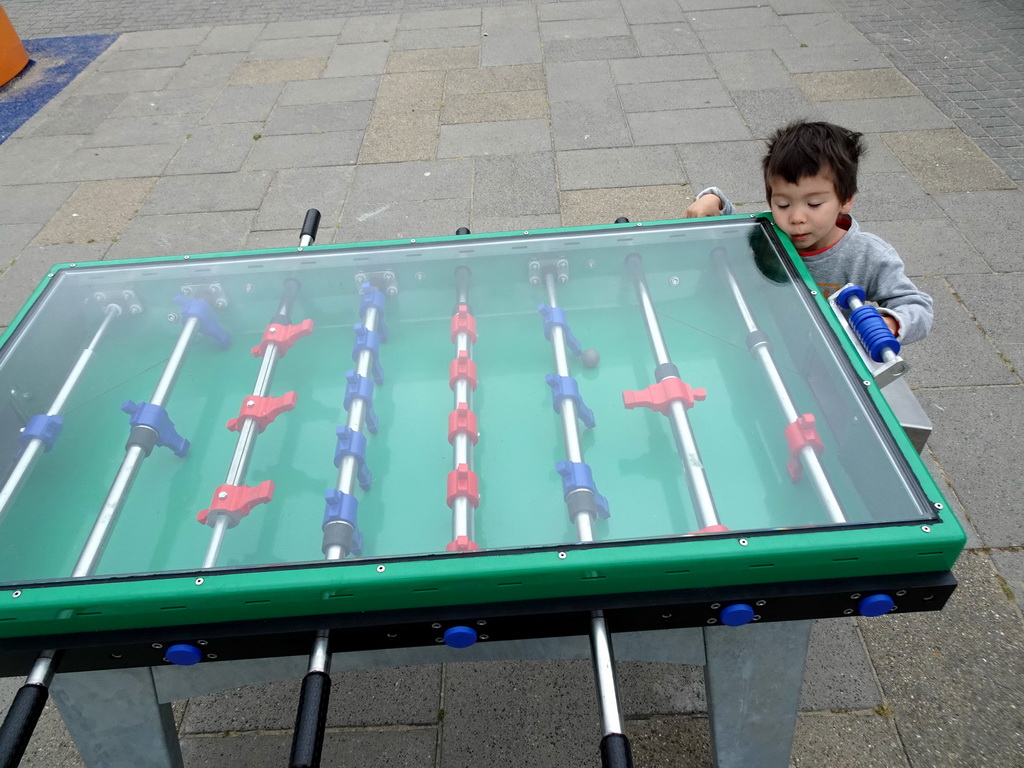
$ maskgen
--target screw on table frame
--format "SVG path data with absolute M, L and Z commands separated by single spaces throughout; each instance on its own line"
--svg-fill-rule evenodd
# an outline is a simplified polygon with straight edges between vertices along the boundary
M 603 611 L 592 611 L 590 622 L 590 641 L 603 735 L 600 750 L 603 768 L 631 768 L 632 762 L 628 739 L 624 734 L 623 721 L 619 700 L 612 643 Z M 606 502 L 599 498 L 593 485 L 570 491 L 565 497 L 576 528 L 578 540 L 584 543 L 595 541 L 593 526 L 600 507 L 606 511 Z M 563 396 L 557 403 L 561 418 L 566 455 L 566 467 L 583 466 L 583 450 L 579 435 L 577 399 Z M 560 324 L 550 325 L 549 334 L 555 365 L 555 376 L 563 380 L 570 378 L 569 356 L 566 352 L 566 328 Z M 547 294 L 548 306 L 553 309 L 558 308 L 557 295 L 558 276 L 553 269 L 542 269 L 543 284 Z M 576 500 L 588 496 L 582 504 Z
M 801 419 L 772 356 L 768 338 L 760 328 L 729 266 L 725 249 L 718 247 L 711 252 L 711 258 L 719 269 L 736 303 L 748 332 L 748 346 L 752 355 L 760 362 L 788 425 L 798 425 Z M 805 443 L 797 451 L 832 522 L 839 523 L 847 522 L 841 506 L 830 484 L 814 447 Z

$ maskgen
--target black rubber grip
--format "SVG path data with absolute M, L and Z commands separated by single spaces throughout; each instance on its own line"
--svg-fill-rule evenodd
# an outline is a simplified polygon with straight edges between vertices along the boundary
M 669 377 L 680 378 L 679 369 L 672 363 L 665 363 L 657 366 L 654 372 L 655 381 L 659 383 Z
M 749 351 L 753 352 L 755 348 L 761 345 L 765 346 L 770 350 L 771 349 L 769 337 L 762 331 L 758 329 L 749 333 L 745 340 Z
M 629 219 L 626 217 L 618 217 L 615 221 L 614 223 L 618 224 L 623 223 L 629 223 Z
M 632 768 L 633 764 L 630 744 L 627 738 L 621 734 L 609 734 L 602 739 L 600 747 L 602 768 Z
M 321 218 L 321 214 L 319 210 L 311 208 L 306 213 L 300 236 L 310 236 L 311 240 L 315 240 Z
M 325 555 L 332 546 L 340 546 L 346 556 L 351 553 L 354 541 L 354 530 L 352 526 L 344 522 L 338 522 L 327 523 L 323 531 L 322 550 Z
M 303 679 L 293 738 L 289 768 L 319 768 L 330 695 L 331 683 L 329 675 L 323 672 L 315 671 L 308 673 Z
M 471 234 L 470 228 L 466 227 L 459 227 L 456 231 L 455 235 L 464 235 Z
M 597 518 L 598 514 L 597 502 L 594 493 L 588 490 L 581 490 L 569 494 L 566 500 L 568 514 L 571 522 L 575 523 L 577 516 L 582 513 L 590 516 L 592 520 Z
M 45 686 L 34 684 L 26 684 L 19 689 L 0 728 L 0 768 L 14 768 L 19 765 L 30 740 L 35 727 L 48 698 L 48 690 Z
M 156 445 L 158 437 L 157 432 L 152 428 L 140 425 L 132 427 L 125 447 L 125 451 L 134 446 L 139 447 L 143 450 L 145 458 L 149 456 Z

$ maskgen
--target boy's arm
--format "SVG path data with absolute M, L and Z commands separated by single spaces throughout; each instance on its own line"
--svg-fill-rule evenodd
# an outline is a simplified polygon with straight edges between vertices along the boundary
M 901 344 L 908 344 L 925 338 L 930 330 L 933 319 L 932 297 L 919 290 L 905 274 L 902 261 L 890 245 L 879 256 L 877 268 L 874 272 L 874 278 L 868 290 L 868 297 L 879 305 L 879 311 L 892 329 L 891 320 L 895 320 L 897 327 L 895 333 Z
M 736 213 L 735 206 L 718 187 L 710 187 L 698 193 L 696 201 L 686 208 L 683 214 L 684 218 L 707 217 L 719 215 L 731 215 Z

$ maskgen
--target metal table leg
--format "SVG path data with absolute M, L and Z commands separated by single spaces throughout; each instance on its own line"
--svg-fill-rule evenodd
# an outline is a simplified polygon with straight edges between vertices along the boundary
M 159 703 L 152 668 L 131 669 L 61 674 L 56 675 L 50 689 L 51 695 L 86 765 L 90 768 L 184 768 L 170 703 Z
M 800 699 L 801 689 L 811 629 L 811 620 L 745 625 L 738 627 L 709 627 L 704 629 L 706 658 L 705 678 L 712 747 L 716 768 L 788 768 Z

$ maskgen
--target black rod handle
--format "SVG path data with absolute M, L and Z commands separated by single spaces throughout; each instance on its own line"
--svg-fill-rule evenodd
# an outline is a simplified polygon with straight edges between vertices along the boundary
M 601 741 L 600 748 L 602 768 L 632 768 L 633 764 L 630 744 L 626 736 L 621 734 L 608 734 Z
M 310 671 L 303 679 L 293 738 L 289 768 L 319 768 L 326 724 L 331 685 L 330 676 L 322 671 Z
M 48 690 L 46 686 L 37 684 L 25 684 L 18 691 L 0 728 L 0 768 L 15 768 L 19 765 L 48 698 Z
M 300 234 L 300 238 L 310 237 L 309 244 L 315 241 L 321 217 L 321 214 L 319 210 L 312 208 L 306 212 L 305 219 Z

